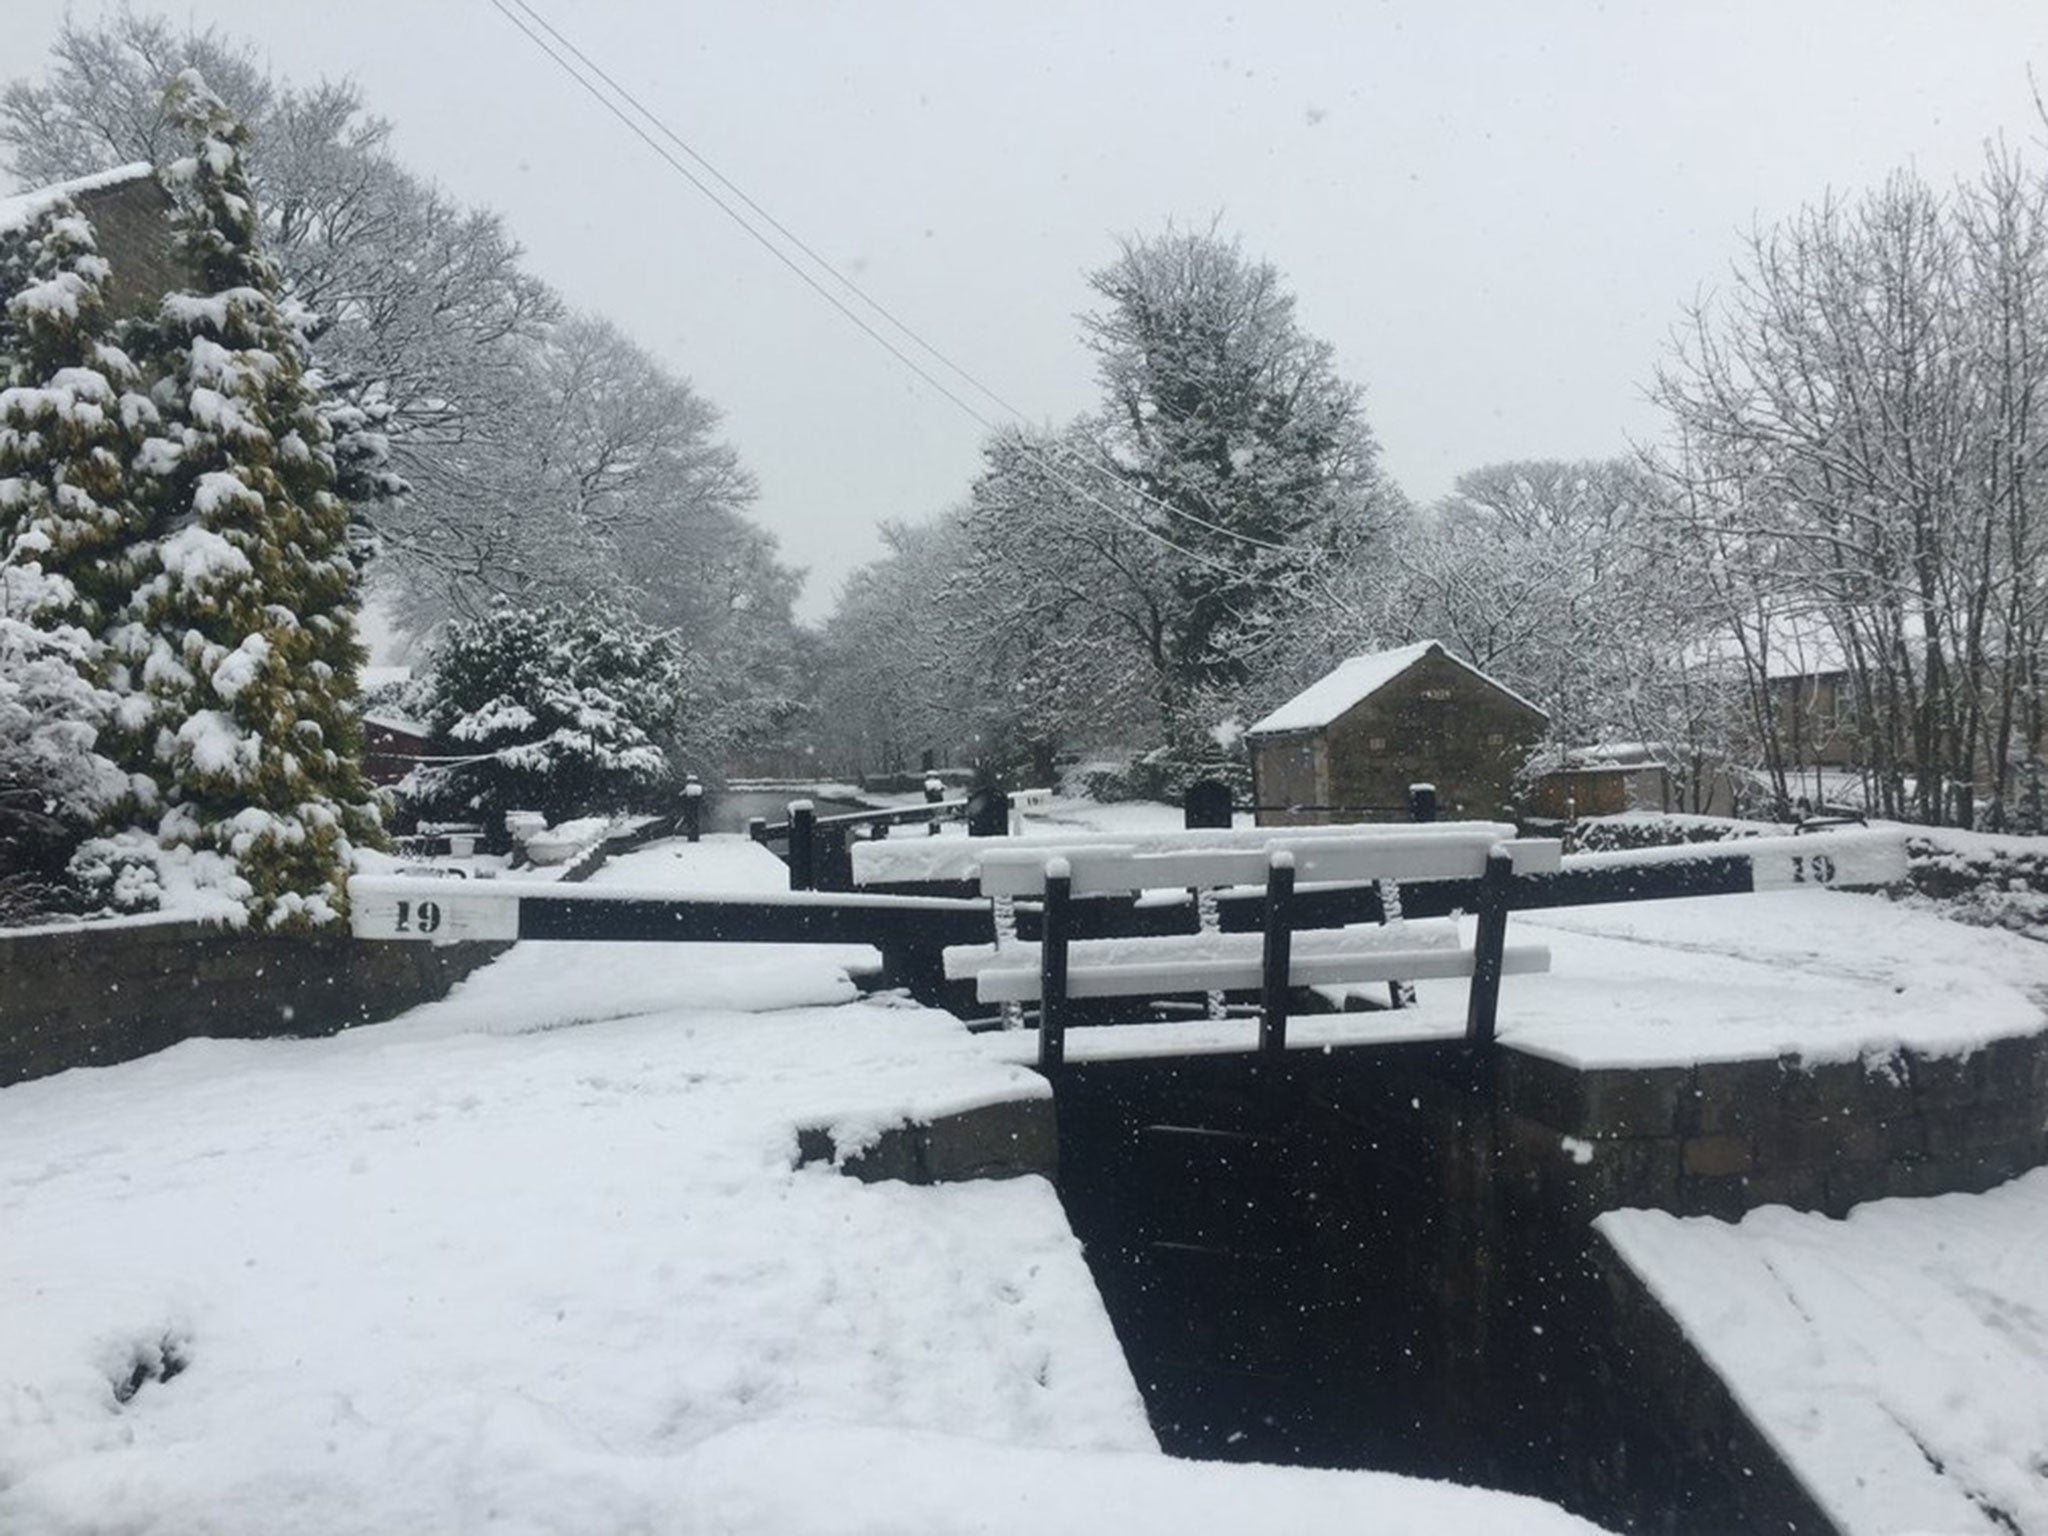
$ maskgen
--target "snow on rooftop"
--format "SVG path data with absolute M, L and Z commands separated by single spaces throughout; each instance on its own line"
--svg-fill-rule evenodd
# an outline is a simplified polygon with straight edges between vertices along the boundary
M 1547 717 L 1547 712 L 1445 649 L 1439 641 L 1429 640 L 1395 649 L 1352 657 L 1249 728 L 1247 736 L 1322 729 L 1413 667 L 1432 651 L 1439 651 L 1458 666 Z
M 406 735 L 428 738 L 433 735 L 431 726 L 418 719 L 393 710 L 376 709 L 364 712 L 361 718 L 365 725 L 380 727 L 387 730 Z
M 126 165 L 93 173 L 0 199 L 0 235 L 15 233 L 26 229 L 51 209 L 78 194 L 124 184 L 155 175 L 154 168 L 149 162 L 134 162 Z

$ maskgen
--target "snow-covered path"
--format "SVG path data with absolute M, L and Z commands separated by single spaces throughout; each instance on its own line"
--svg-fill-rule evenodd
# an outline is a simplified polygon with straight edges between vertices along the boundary
M 1673 1314 L 1828 1512 L 1853 1536 L 1929 1531 L 1971 1536 L 2048 1536 L 2048 1170 L 2038 1170 L 1986 1194 L 1867 1203 L 1839 1221 L 1777 1208 L 1754 1212 L 1737 1224 L 1629 1210 L 1601 1217 L 1599 1227 Z
M 860 1184 L 825 1167 L 793 1167 L 798 1126 L 833 1124 L 841 1145 L 896 1119 L 1045 1091 L 1040 1080 L 976 1047 L 947 1015 L 852 997 L 838 951 L 526 943 L 437 1003 L 389 1024 L 319 1041 L 190 1042 L 148 1059 L 0 1090 L 0 1529 L 12 1536 L 76 1533 L 613 1532 L 1034 1531 L 1113 1522 L 1125 1530 L 1586 1531 L 1581 1523 L 1526 1500 L 1382 1477 L 1190 1466 L 1157 1458 L 1136 1393 L 1051 1188 L 1040 1179 L 931 1188 Z M 714 843 L 645 849 L 599 879 L 731 890 L 776 880 L 759 849 Z M 116 1394 L 170 1358 L 178 1373 Z

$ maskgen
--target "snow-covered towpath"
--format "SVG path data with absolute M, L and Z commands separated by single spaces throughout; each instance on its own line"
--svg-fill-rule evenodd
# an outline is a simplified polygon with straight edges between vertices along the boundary
M 525 944 L 438 1003 L 387 1024 L 319 1041 L 189 1042 L 149 1059 L 0 1089 L 0 1528 L 13 1536 L 65 1533 L 762 1532 L 1125 1530 L 1563 1533 L 1591 1529 L 1539 1503 L 1387 1477 L 1191 1465 L 1158 1457 L 1136 1393 L 1051 1188 L 1039 1179 L 931 1188 L 863 1184 L 794 1159 L 799 1126 L 834 1125 L 840 1145 L 892 1121 L 1045 1090 L 1035 1077 L 979 1048 L 947 1015 L 853 996 L 839 950 Z M 719 843 L 647 848 L 599 878 L 727 891 L 779 883 L 759 849 Z
M 2038 1170 L 1983 1194 L 1866 1203 L 1839 1221 L 1778 1208 L 1755 1211 L 1736 1224 L 1630 1210 L 1600 1217 L 1599 1227 L 1674 1316 L 1826 1511 L 1852 1536 L 1936 1531 L 1961 1536 L 2048 1536 L 2048 1170 Z

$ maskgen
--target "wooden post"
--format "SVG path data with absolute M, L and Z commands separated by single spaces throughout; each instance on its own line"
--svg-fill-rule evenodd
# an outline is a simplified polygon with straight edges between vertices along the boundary
M 1041 947 L 1040 1039 L 1039 1068 L 1048 1072 L 1063 1066 L 1069 940 L 1071 929 L 1071 871 L 1067 859 L 1056 857 L 1047 861 L 1043 900 Z
M 1296 871 L 1294 855 L 1288 850 L 1276 850 L 1270 855 L 1265 910 L 1260 1033 L 1259 1048 L 1263 1054 L 1278 1056 L 1285 1051 L 1291 957 L 1291 910 Z
M 699 843 L 701 836 L 703 785 L 695 775 L 689 775 L 684 786 L 681 819 L 683 835 L 690 844 Z
M 1438 798 L 1434 784 L 1418 783 L 1409 786 L 1409 801 L 1412 821 L 1418 824 L 1434 823 L 1438 818 Z
M 928 776 L 923 783 L 924 797 L 928 805 L 937 806 L 945 797 L 945 787 L 944 782 L 935 776 Z M 938 816 L 935 812 L 928 824 L 928 836 L 937 836 L 940 832 L 940 824 Z
M 799 891 L 816 889 L 815 808 L 810 800 L 789 802 L 788 811 L 790 828 L 788 861 L 791 889 Z
M 1474 963 L 1468 1003 L 1467 1045 L 1490 1046 L 1495 1039 L 1499 990 L 1502 977 L 1505 930 L 1514 883 L 1512 856 L 1498 847 L 1488 856 L 1476 905 L 1478 924 L 1474 947 Z

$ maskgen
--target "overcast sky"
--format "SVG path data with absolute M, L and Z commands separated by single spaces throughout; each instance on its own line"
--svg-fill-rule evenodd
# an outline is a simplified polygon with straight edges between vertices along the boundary
M 1093 373 L 1073 323 L 1118 235 L 1212 220 L 1278 267 L 1298 296 L 1301 324 L 1335 344 L 1342 373 L 1362 386 L 1388 471 L 1416 499 L 1439 497 L 1462 471 L 1505 458 L 1611 456 L 1656 430 L 1641 394 L 1682 304 L 1724 278 L 1745 230 L 1909 164 L 1939 182 L 1973 171 L 1994 136 L 2041 153 L 2027 70 L 2048 81 L 2048 4 L 2041 0 L 1649 3 L 1139 4 L 532 0 L 532 4 L 755 200 L 1034 422 L 1061 421 L 1095 402 Z M 586 96 L 485 0 L 192 0 L 167 12 L 247 38 L 287 77 L 352 74 L 395 126 L 399 155 L 461 198 L 502 210 L 543 276 L 577 305 L 608 314 L 713 400 L 762 489 L 755 513 L 811 577 L 803 612 L 822 615 L 847 571 L 878 554 L 877 523 L 925 518 L 964 495 L 984 431 L 855 331 Z M 56 0 L 10 0 L 0 73 L 36 70 L 67 8 Z

